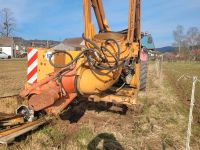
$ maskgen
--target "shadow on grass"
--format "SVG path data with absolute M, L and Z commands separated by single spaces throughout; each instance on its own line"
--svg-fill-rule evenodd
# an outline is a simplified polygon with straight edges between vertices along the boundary
M 85 100 L 81 100 L 83 101 L 76 101 L 76 102 L 72 104 L 66 109 L 61 113 L 60 118 L 63 120 L 68 120 L 71 122 L 69 123 L 74 123 L 78 122 L 81 117 L 85 114 L 86 110 L 95 110 L 96 112 L 100 112 L 105 111 L 119 114 L 124 115 L 125 115 L 128 109 L 128 107 L 126 105 L 120 104 L 117 105 L 113 103 L 103 102 L 93 102 Z
M 100 133 L 102 134 L 98 134 L 95 138 L 91 140 L 87 147 L 87 150 L 99 150 L 99 146 L 100 147 L 105 150 L 124 150 L 124 149 L 121 144 L 117 141 L 113 134 L 105 133 Z

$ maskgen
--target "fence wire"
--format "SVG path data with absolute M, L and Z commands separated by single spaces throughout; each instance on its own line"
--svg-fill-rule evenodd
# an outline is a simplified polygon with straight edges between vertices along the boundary
M 192 82 L 192 90 L 191 95 L 190 108 L 189 112 L 188 127 L 187 131 L 186 144 L 186 150 L 190 150 L 190 140 L 192 132 L 192 128 L 193 116 L 193 110 L 195 102 L 195 96 L 196 84 L 199 83 L 200 83 L 200 81 L 197 76 L 192 76 L 185 74 L 181 76 L 180 76 L 177 81 L 179 82 L 182 79 L 193 79 Z
M 190 150 L 190 141 L 192 133 L 192 129 L 193 115 L 193 111 L 195 103 L 195 96 L 196 86 L 199 82 L 200 84 L 200 78 L 199 80 L 197 76 L 195 76 L 187 74 L 183 74 L 181 72 L 180 72 L 176 70 L 171 70 L 179 74 L 182 74 L 178 79 L 177 78 L 177 82 L 180 82 L 182 80 L 192 80 L 192 81 L 191 98 L 189 112 L 188 121 L 188 125 L 186 139 L 186 143 L 185 148 L 186 150 Z M 160 72 L 162 71 L 159 69 L 163 67 L 159 66 L 159 63 L 161 66 L 161 62 L 156 62 L 156 66 L 157 76 L 159 76 Z

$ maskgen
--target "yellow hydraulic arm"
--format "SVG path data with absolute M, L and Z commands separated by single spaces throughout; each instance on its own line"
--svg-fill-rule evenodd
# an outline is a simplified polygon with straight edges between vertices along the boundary
M 100 31 L 98 32 L 105 32 L 110 31 L 107 21 L 105 17 L 104 9 L 103 7 L 102 0 L 91 0 L 92 6 L 94 10 L 95 14 L 98 24 Z
M 110 32 L 110 30 L 106 19 L 102 2 L 102 0 L 83 0 L 83 4 L 84 20 L 84 30 L 85 36 L 89 38 L 88 32 L 91 33 L 91 30 L 93 34 L 94 32 L 94 27 L 91 20 L 91 7 L 92 5 L 95 14 L 99 29 L 99 32 Z M 140 32 L 141 32 L 140 25 L 141 6 L 141 0 L 129 0 L 129 7 L 128 24 L 128 28 L 127 39 L 129 43 L 132 43 L 134 41 L 140 40 L 141 37 Z

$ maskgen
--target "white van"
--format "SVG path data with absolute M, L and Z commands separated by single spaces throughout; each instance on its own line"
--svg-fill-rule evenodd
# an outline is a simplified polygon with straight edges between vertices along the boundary
M 0 59 L 10 59 L 11 57 L 11 56 L 1 51 L 0 52 Z

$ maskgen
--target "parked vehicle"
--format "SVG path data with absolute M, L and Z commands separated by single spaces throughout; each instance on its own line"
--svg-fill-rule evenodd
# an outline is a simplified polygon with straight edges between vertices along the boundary
M 27 52 L 22 52 L 20 56 L 20 58 L 24 58 L 27 57 Z
M 16 57 L 19 58 L 23 58 L 27 57 L 27 52 L 22 51 L 18 51 L 17 53 L 16 51 Z
M 11 57 L 11 56 L 5 53 L 0 51 L 0 59 L 10 59 Z

